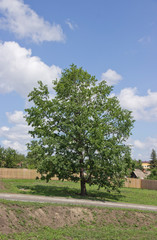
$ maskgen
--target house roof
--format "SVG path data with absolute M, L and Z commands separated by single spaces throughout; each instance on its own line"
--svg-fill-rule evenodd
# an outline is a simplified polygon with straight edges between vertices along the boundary
M 150 162 L 142 162 L 142 165 L 150 165 Z
M 139 169 L 136 169 L 132 172 L 135 174 L 137 178 L 144 179 L 146 177 L 144 173 Z

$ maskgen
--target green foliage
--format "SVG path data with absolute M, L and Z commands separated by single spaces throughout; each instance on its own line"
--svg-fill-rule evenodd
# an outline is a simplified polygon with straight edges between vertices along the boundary
M 153 148 L 152 150 L 151 155 L 150 159 L 151 157 L 150 166 L 152 169 L 154 168 L 157 168 L 157 157 L 156 152 Z
M 157 180 L 157 157 L 156 152 L 153 148 L 151 154 L 151 155 L 150 159 L 151 157 L 150 163 L 151 173 L 148 177 L 148 179 L 155 180 Z
M 4 160 L 5 158 L 4 155 L 4 148 L 0 146 L 0 166 L 1 168 L 4 164 Z
M 20 154 L 15 150 L 11 148 L 10 147 L 5 149 L 5 148 L 0 146 L 0 167 L 9 168 L 25 167 L 26 165 L 25 156 L 22 154 Z
M 157 167 L 152 169 L 151 168 L 151 173 L 148 177 L 148 179 L 153 180 L 157 180 Z
M 39 163 L 41 158 L 41 153 L 44 151 L 38 143 L 37 141 L 32 141 L 32 143 L 27 145 L 29 150 L 28 154 L 27 155 L 27 165 L 29 169 L 37 169 L 38 165 L 38 161 Z
M 8 148 L 4 150 L 5 154 L 5 162 L 4 167 L 8 168 L 12 168 L 16 166 L 18 162 L 17 163 L 16 152 L 14 149 Z
M 47 181 L 55 175 L 62 180 L 67 179 L 81 182 L 81 195 L 86 194 L 85 183 L 93 184 L 110 189 L 116 189 L 121 186 L 123 178 L 130 163 L 129 150 L 125 143 L 129 136 L 134 123 L 130 111 L 122 109 L 117 98 L 111 96 L 112 87 L 106 85 L 105 81 L 98 82 L 96 79 L 81 68 L 77 68 L 74 64 L 68 69 L 64 70 L 60 80 L 54 82 L 56 94 L 55 98 L 51 99 L 48 89 L 40 80 L 39 87 L 34 89 L 29 95 L 29 101 L 33 101 L 33 107 L 26 109 L 26 121 L 34 128 L 30 133 L 36 139 L 28 146 L 30 151 L 34 156 L 38 165 L 38 171 L 42 174 L 46 174 Z
M 132 165 L 133 169 L 132 170 L 138 169 L 143 170 L 142 162 L 139 158 L 139 160 L 132 160 Z

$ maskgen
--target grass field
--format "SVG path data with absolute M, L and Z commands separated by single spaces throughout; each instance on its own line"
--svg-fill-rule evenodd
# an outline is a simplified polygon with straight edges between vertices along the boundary
M 115 227 L 114 225 L 106 225 L 101 227 L 96 225 L 90 224 L 84 226 L 81 224 L 76 225 L 78 226 L 59 228 L 61 229 L 53 229 L 49 227 L 41 228 L 36 231 L 28 233 L 15 234 L 5 235 L 0 235 L 0 239 L 3 240 L 14 240 L 12 239 L 19 240 L 90 240 L 95 239 L 102 240 L 153 240 L 157 239 L 157 231 L 154 229 L 146 229 L 148 228 L 137 229 L 136 227 L 130 228 Z
M 66 181 L 62 182 L 63 181 L 51 181 L 48 183 L 44 182 L 46 181 L 38 180 L 29 180 L 9 179 L 5 179 L 1 180 L 1 184 L 3 184 L 3 188 L 0 188 L 0 192 L 13 193 L 32 194 L 37 195 L 52 196 L 76 198 L 82 198 L 79 194 L 80 192 L 80 187 L 79 183 L 70 182 Z M 102 189 L 98 190 L 96 186 L 91 187 L 87 185 L 87 191 L 88 195 L 84 198 L 89 199 L 95 200 L 108 201 L 121 202 L 141 204 L 152 205 L 156 205 L 157 207 L 157 191 L 155 190 L 140 189 L 128 188 L 121 188 L 121 192 L 120 194 L 115 192 L 108 193 L 106 190 Z
M 153 240 L 157 239 L 157 214 L 152 212 L 143 211 L 127 210 L 107 208 L 86 207 L 72 206 L 63 206 L 48 204 L 13 202 L 0 200 L 0 239 L 3 240 L 64 240 L 91 240 L 95 239 L 112 240 Z

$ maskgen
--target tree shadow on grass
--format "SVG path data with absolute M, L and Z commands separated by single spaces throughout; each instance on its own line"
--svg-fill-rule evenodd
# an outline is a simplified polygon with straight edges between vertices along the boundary
M 57 186 L 48 186 L 38 185 L 32 186 L 22 185 L 18 185 L 17 187 L 20 191 L 20 193 L 27 194 L 38 195 L 54 197 L 62 197 L 71 198 L 84 199 L 102 201 L 116 201 L 120 200 L 123 197 L 120 193 L 114 192 L 111 193 L 99 190 L 94 190 L 88 189 L 87 194 L 87 196 L 81 196 L 80 194 L 80 190 L 75 188 L 69 187 L 63 186 L 65 187 Z

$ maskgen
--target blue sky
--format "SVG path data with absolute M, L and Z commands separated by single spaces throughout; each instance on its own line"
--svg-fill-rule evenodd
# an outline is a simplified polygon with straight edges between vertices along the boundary
M 132 147 L 132 157 L 146 161 L 150 160 L 150 155 L 153 148 L 157 151 L 157 85 L 156 81 L 157 73 L 157 0 L 84 0 L 75 1 L 71 0 L 45 0 L 32 1 L 30 0 L 0 0 L 0 145 L 6 147 L 11 147 L 22 153 L 26 153 L 26 143 L 30 141 L 30 137 L 27 133 L 29 129 L 23 117 L 25 108 L 29 106 L 27 98 L 28 93 L 36 86 L 37 81 L 41 80 L 50 86 L 53 79 L 59 78 L 63 69 L 68 68 L 73 63 L 80 67 L 88 71 L 91 75 L 95 75 L 98 80 L 105 79 L 109 85 L 114 85 L 113 93 L 118 97 L 122 107 L 131 110 L 135 120 L 134 128 L 128 142 Z

